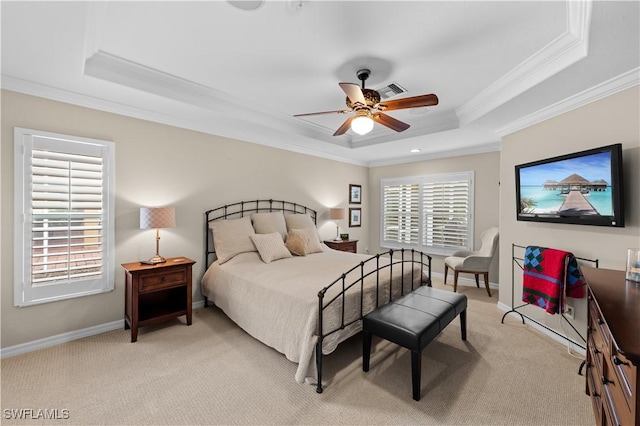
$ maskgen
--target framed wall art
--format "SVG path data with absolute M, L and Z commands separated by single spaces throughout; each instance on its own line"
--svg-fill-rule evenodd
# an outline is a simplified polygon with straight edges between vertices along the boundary
M 349 208 L 349 227 L 360 227 L 361 225 L 361 208 Z
M 361 194 L 362 190 L 361 185 L 350 184 L 349 187 L 349 203 L 352 204 L 361 204 Z

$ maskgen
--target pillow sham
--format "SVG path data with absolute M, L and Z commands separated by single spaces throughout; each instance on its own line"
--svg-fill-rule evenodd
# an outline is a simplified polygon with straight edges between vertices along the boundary
M 302 235 L 305 240 L 305 254 L 310 254 L 319 252 L 323 252 L 322 245 L 319 240 L 318 234 L 315 228 L 306 228 L 302 229 L 294 229 L 289 232 L 296 233 Z
M 228 261 L 240 253 L 257 251 L 250 237 L 251 235 L 255 235 L 254 229 L 248 216 L 237 219 L 230 219 L 211 222 L 209 226 L 212 232 L 214 245 L 219 264 L 222 264 Z
M 287 233 L 287 228 L 283 212 L 265 212 L 263 213 L 255 213 L 250 216 L 256 234 L 268 234 L 276 232 L 280 234 L 283 241 L 286 239 Z
M 292 257 L 292 255 L 285 245 L 282 236 L 278 231 L 273 233 L 265 234 L 254 234 L 250 236 L 253 243 L 257 249 L 263 262 L 269 263 L 275 260 Z

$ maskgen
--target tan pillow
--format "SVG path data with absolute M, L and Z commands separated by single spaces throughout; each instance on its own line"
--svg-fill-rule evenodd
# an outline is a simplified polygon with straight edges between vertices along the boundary
M 255 213 L 251 215 L 251 220 L 256 234 L 268 234 L 278 232 L 281 236 L 283 241 L 286 239 L 287 231 L 284 215 L 282 212 L 266 212 L 262 213 Z
M 302 229 L 294 229 L 290 231 L 301 234 L 305 239 L 305 253 L 308 254 L 315 253 L 323 251 L 322 245 L 319 240 L 318 234 L 315 228 L 306 228 Z
M 287 248 L 280 233 L 276 232 L 268 234 L 255 234 L 251 235 L 251 239 L 258 251 L 263 262 L 269 263 L 275 260 L 292 257 L 292 255 Z
M 286 224 L 287 230 L 309 228 L 316 229 L 316 225 L 314 224 L 313 220 L 310 215 L 306 214 L 285 214 L 284 216 Z
M 305 256 L 306 252 L 305 248 L 308 242 L 308 238 L 302 233 L 295 230 L 291 230 L 287 235 L 285 247 L 293 254 L 299 256 Z
M 255 252 L 256 248 L 251 239 L 250 236 L 255 234 L 250 218 L 246 216 L 238 219 L 220 220 L 212 222 L 209 225 L 213 235 L 213 240 L 218 260 L 221 265 L 231 259 L 238 254 L 246 252 Z

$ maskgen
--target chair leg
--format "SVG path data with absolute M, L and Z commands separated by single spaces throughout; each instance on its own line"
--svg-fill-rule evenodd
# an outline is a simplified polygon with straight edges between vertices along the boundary
M 446 286 L 447 282 L 448 268 L 448 267 L 449 266 L 445 264 L 444 277 L 444 283 Z
M 457 292 L 458 277 L 459 273 L 457 270 L 454 270 L 454 292 Z
M 421 386 L 421 351 L 415 351 L 411 350 L 412 370 L 412 382 L 413 398 L 416 402 L 420 400 Z
M 371 332 L 363 331 L 363 368 L 364 373 L 369 371 L 372 336 Z
M 479 288 L 479 274 L 477 273 L 473 274 L 475 275 L 475 280 L 477 288 Z
M 490 298 L 491 296 L 491 292 L 489 286 L 489 281 L 488 277 L 489 273 L 487 272 L 485 272 L 484 275 L 484 280 L 486 289 L 489 296 Z

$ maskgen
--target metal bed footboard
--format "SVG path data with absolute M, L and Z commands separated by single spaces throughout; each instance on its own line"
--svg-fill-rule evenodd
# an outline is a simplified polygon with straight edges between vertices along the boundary
M 322 362 L 323 358 L 322 347 L 325 338 L 361 320 L 368 312 L 364 312 L 364 283 L 366 278 L 375 275 L 376 292 L 375 299 L 375 308 L 370 309 L 371 312 L 380 305 L 381 274 L 386 277 L 388 272 L 389 299 L 384 304 L 393 301 L 393 274 L 394 268 L 401 268 L 400 293 L 399 297 L 405 293 L 405 268 L 408 267 L 411 272 L 411 290 L 425 284 L 431 287 L 431 256 L 422 252 L 413 249 L 409 250 L 404 248 L 399 250 L 390 250 L 376 255 L 360 263 L 344 273 L 338 278 L 318 293 L 318 318 L 317 339 L 315 351 L 317 374 L 317 393 L 323 393 L 322 378 Z M 353 319 L 345 319 L 346 293 L 355 286 L 359 286 L 360 308 L 359 316 Z M 341 319 L 339 327 L 324 331 L 324 314 L 335 303 L 341 303 Z M 339 293 L 325 300 L 328 291 L 336 286 L 341 286 Z M 415 280 L 413 270 L 417 264 L 420 269 L 420 280 Z M 375 269 L 365 272 L 365 265 L 375 263 Z M 389 257 L 389 263 L 380 264 L 380 257 Z M 351 282 L 347 282 L 347 275 L 356 272 L 356 277 L 350 277 Z M 397 252 L 401 253 L 398 259 Z

